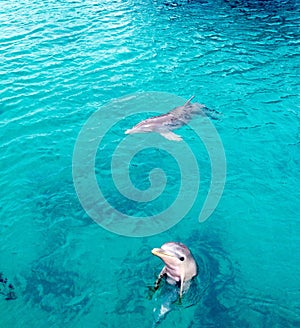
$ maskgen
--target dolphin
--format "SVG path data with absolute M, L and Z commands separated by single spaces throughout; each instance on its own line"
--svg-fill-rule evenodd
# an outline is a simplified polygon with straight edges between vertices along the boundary
M 187 100 L 183 106 L 176 107 L 167 113 L 157 116 L 151 117 L 142 121 L 136 125 L 132 128 L 125 131 L 125 134 L 146 133 L 150 132 L 154 132 L 158 133 L 164 137 L 169 140 L 180 141 L 182 140 L 182 137 L 176 134 L 171 131 L 179 128 L 188 123 L 192 118 L 193 114 L 204 114 L 204 110 L 211 111 L 203 105 L 198 103 L 191 103 L 191 100 L 196 96 L 192 96 L 189 100 Z
M 167 242 L 159 248 L 152 249 L 152 254 L 157 256 L 162 259 L 165 264 L 158 277 L 155 283 L 154 289 L 157 290 L 162 279 L 165 275 L 167 278 L 167 282 L 172 285 L 179 284 L 180 291 L 179 296 L 180 300 L 181 300 L 183 292 L 187 291 L 190 285 L 190 281 L 197 275 L 197 265 L 195 260 L 188 247 L 181 243 L 177 242 Z

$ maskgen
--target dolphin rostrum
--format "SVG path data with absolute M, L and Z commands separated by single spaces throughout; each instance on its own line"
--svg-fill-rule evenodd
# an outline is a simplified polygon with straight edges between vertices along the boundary
M 198 103 L 191 103 L 191 100 L 196 96 L 192 96 L 183 106 L 176 107 L 167 113 L 157 116 L 151 117 L 142 121 L 136 125 L 132 128 L 125 131 L 125 134 L 145 133 L 152 132 L 156 132 L 160 134 L 167 139 L 177 141 L 181 141 L 182 137 L 176 134 L 171 131 L 177 129 L 186 124 L 191 120 L 194 114 L 203 114 L 203 116 L 206 109 L 209 113 L 211 111 L 203 105 Z
M 197 265 L 193 256 L 188 248 L 184 244 L 177 242 L 167 242 L 160 247 L 162 248 L 155 248 L 152 250 L 152 254 L 157 256 L 162 259 L 165 264 L 158 277 L 155 283 L 155 290 L 157 290 L 162 279 L 165 275 L 169 284 L 179 284 L 180 291 L 179 294 L 181 300 L 183 292 L 187 291 L 190 285 L 190 281 L 197 275 Z

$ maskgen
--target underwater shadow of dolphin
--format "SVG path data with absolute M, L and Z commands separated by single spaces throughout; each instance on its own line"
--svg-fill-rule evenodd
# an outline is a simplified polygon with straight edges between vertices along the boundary
M 171 131 L 181 127 L 186 124 L 191 120 L 193 116 L 199 114 L 203 116 L 207 115 L 214 119 L 218 118 L 218 113 L 215 111 L 209 109 L 204 105 L 197 103 L 191 103 L 191 100 L 196 96 L 192 96 L 184 105 L 176 107 L 167 113 L 160 115 L 151 117 L 142 121 L 136 125 L 132 128 L 125 131 L 125 134 L 145 133 L 154 132 L 158 133 L 168 140 L 177 141 L 181 141 L 182 137 Z

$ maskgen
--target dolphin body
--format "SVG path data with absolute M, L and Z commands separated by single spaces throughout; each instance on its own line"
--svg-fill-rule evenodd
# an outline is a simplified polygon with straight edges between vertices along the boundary
M 154 292 L 158 289 L 163 278 L 165 277 L 167 283 L 163 288 L 159 296 L 155 301 L 156 305 L 153 310 L 154 320 L 152 327 L 155 328 L 175 306 L 175 303 L 178 299 L 178 293 L 180 304 L 183 293 L 187 292 L 190 286 L 191 281 L 197 274 L 197 265 L 193 256 L 188 247 L 181 243 L 177 242 L 167 242 L 160 247 L 152 249 L 152 254 L 159 257 L 163 261 L 165 265 L 161 271 L 155 283 Z
M 172 132 L 172 131 L 181 127 L 186 124 L 192 119 L 193 115 L 197 114 L 204 115 L 207 111 L 208 115 L 214 117 L 211 115 L 209 115 L 212 111 L 207 108 L 203 105 L 198 103 L 191 103 L 191 100 L 196 96 L 192 96 L 183 106 L 176 107 L 167 113 L 157 116 L 151 117 L 142 121 L 136 125 L 132 128 L 125 131 L 125 134 L 146 133 L 151 132 L 155 132 L 160 134 L 164 137 L 169 140 L 177 141 L 181 141 L 182 137 Z
M 187 291 L 190 285 L 190 281 L 197 275 L 197 265 L 193 256 L 187 246 L 181 243 L 177 242 L 167 242 L 160 247 L 162 248 L 155 248 L 151 251 L 153 255 L 158 256 L 163 261 L 165 265 L 161 271 L 155 284 L 155 288 L 156 290 L 159 286 L 161 279 L 166 275 L 168 283 L 172 285 L 179 284 L 180 288 L 179 296 L 181 300 L 184 291 Z

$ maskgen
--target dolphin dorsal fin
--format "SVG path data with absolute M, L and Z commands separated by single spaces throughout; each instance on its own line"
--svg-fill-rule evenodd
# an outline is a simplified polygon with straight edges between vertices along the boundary
M 192 96 L 189 100 L 188 99 L 184 105 L 185 106 L 189 104 L 190 102 L 195 96 Z

